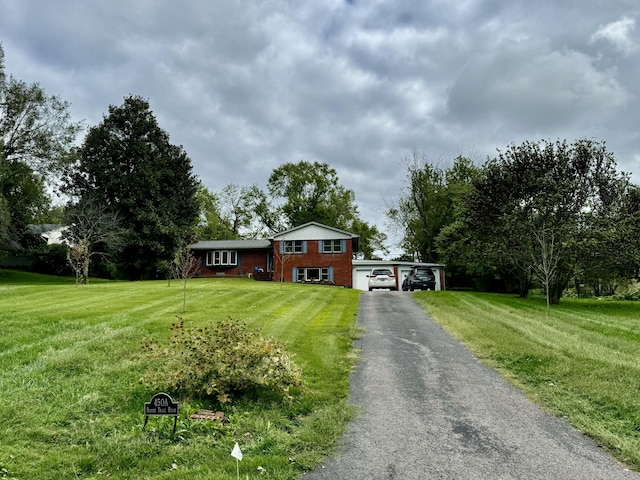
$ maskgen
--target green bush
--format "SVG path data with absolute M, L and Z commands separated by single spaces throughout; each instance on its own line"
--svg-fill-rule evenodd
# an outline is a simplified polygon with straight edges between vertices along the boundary
M 300 386 L 302 382 L 301 372 L 284 348 L 274 340 L 261 338 L 259 332 L 247 330 L 246 324 L 231 320 L 212 324 L 206 327 L 189 330 L 184 327 L 184 319 L 180 318 L 172 327 L 173 336 L 168 348 L 163 349 L 156 343 L 146 344 L 152 357 L 162 361 L 162 368 L 154 368 L 144 378 L 145 383 L 150 389 L 171 392 L 186 398 L 215 399 L 221 403 L 229 402 L 235 397 L 251 393 L 266 391 L 288 397 L 290 387 Z
M 67 258 L 68 247 L 62 244 L 51 244 L 49 245 L 42 245 L 29 251 L 29 257 L 32 262 L 31 270 L 38 273 L 53 275 L 71 275 L 72 271 Z

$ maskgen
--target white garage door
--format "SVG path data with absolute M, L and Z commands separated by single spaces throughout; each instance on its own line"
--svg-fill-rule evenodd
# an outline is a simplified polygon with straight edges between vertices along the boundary
M 368 291 L 368 279 L 367 275 L 370 273 L 371 269 L 367 268 L 368 269 L 355 269 L 354 276 L 354 288 L 365 291 Z
M 401 267 L 403 266 L 399 267 L 399 283 L 401 289 L 402 285 L 402 284 L 405 278 L 409 273 L 411 269 L 409 268 L 411 267 Z

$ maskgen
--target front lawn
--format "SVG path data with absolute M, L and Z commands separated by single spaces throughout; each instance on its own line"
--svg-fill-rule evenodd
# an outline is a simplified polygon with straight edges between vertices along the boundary
M 95 479 L 223 479 L 236 478 L 236 461 L 230 454 L 237 441 L 245 457 L 240 464 L 241 478 L 295 479 L 329 454 L 354 412 L 347 404 L 349 373 L 355 361 L 352 347 L 359 291 L 335 287 L 257 282 L 244 279 L 193 279 L 188 282 L 186 311 L 182 313 L 182 286 L 177 282 L 95 282 L 76 288 L 73 280 L 0 271 L 0 479 L 51 479 L 72 478 Z M 172 435 L 173 419 L 152 417 L 143 432 L 143 406 L 156 392 L 149 391 L 140 380 L 153 364 L 141 349 L 149 337 L 167 343 L 178 315 L 185 319 L 185 326 L 197 326 L 231 317 L 283 342 L 303 371 L 306 390 L 295 393 L 291 402 L 276 398 L 220 404 L 176 398 L 181 403 L 176 435 Z M 200 408 L 224 411 L 228 424 L 190 419 L 190 415 Z
M 418 292 L 415 297 L 439 324 L 468 346 L 480 360 L 496 368 L 535 401 L 554 414 L 561 416 L 609 450 L 618 458 L 635 469 L 640 471 L 640 303 L 625 301 L 563 299 L 560 305 L 547 308 L 543 298 L 522 299 L 508 295 L 461 292 Z

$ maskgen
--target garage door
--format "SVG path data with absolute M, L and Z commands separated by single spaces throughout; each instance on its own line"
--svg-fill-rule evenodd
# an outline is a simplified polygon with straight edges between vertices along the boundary
M 405 278 L 409 273 L 411 269 L 408 267 L 399 267 L 399 278 L 398 282 L 401 289 L 402 285 L 402 284 Z
M 368 279 L 367 275 L 368 275 L 372 269 L 369 268 L 365 269 L 355 269 L 354 276 L 354 288 L 365 291 L 368 291 Z

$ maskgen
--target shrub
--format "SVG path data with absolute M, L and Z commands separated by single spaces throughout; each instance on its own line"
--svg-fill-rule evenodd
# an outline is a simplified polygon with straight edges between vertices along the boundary
M 146 344 L 152 356 L 163 361 L 163 368 L 150 371 L 144 378 L 146 385 L 151 389 L 171 392 L 187 398 L 215 399 L 222 403 L 229 402 L 232 398 L 252 392 L 267 391 L 288 397 L 290 387 L 301 385 L 301 372 L 281 345 L 274 340 L 262 338 L 258 331 L 249 331 L 244 323 L 237 322 L 232 319 L 201 328 L 189 330 L 184 327 L 184 319 L 180 318 L 172 327 L 173 336 L 168 348 L 163 349 L 154 343 Z
M 53 275 L 70 275 L 72 272 L 67 259 L 68 247 L 62 244 L 51 244 L 49 245 L 42 245 L 29 251 L 29 256 L 32 261 L 31 269 L 37 273 Z

